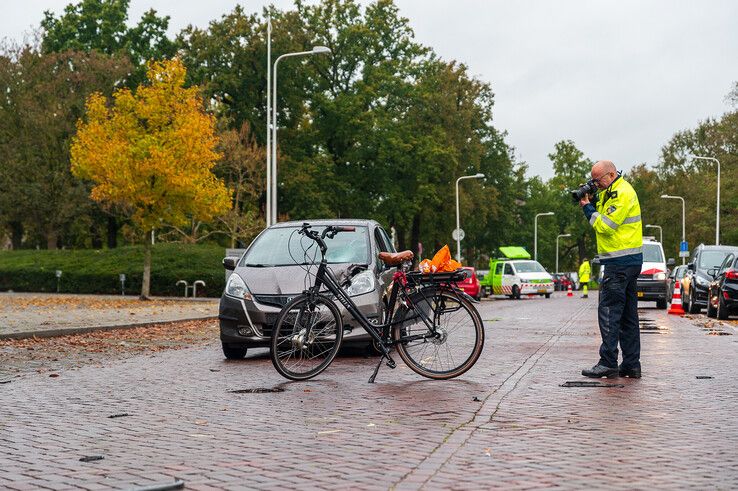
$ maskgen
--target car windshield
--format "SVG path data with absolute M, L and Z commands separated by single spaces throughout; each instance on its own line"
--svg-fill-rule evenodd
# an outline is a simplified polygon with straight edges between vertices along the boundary
M 284 266 L 299 264 L 309 264 L 320 261 L 320 252 L 316 243 L 310 239 L 297 233 L 300 227 L 276 227 L 264 231 L 250 248 L 242 260 L 241 266 L 259 267 Z M 369 241 L 367 227 L 356 226 L 356 230 L 352 232 L 340 232 L 333 239 L 325 238 L 327 248 L 326 259 L 330 264 L 344 263 L 369 264 Z M 315 226 L 311 229 L 322 232 L 325 227 Z
M 719 268 L 729 253 L 730 252 L 724 251 L 704 251 L 700 254 L 700 258 L 698 268 L 704 270 L 714 268 Z
M 534 261 L 527 261 L 523 262 L 517 262 L 513 264 L 515 264 L 515 268 L 518 273 L 545 272 L 545 270 L 538 262 Z
M 682 267 L 677 268 L 676 273 L 676 278 L 678 279 L 682 279 L 685 275 L 686 269 L 687 268 L 682 266 Z
M 660 263 L 664 262 L 663 254 L 659 245 L 654 243 L 644 243 L 642 249 L 644 262 L 655 262 Z

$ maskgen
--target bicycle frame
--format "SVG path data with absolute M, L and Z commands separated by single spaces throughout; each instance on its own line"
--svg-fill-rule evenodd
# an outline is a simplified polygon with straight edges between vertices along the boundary
M 392 322 L 391 318 L 395 307 L 397 297 L 401 295 L 407 306 L 417 313 L 426 325 L 431 334 L 436 335 L 434 322 L 421 310 L 416 310 L 412 305 L 403 282 L 398 280 L 398 274 L 404 277 L 404 273 L 398 272 L 393 280 L 393 289 L 402 288 L 402 294 L 394 289 L 386 313 L 385 322 L 381 324 L 372 324 L 360 311 L 351 298 L 340 285 L 332 272 L 327 266 L 327 262 L 323 258 L 317 271 L 315 284 L 308 291 L 311 296 L 317 294 L 323 285 L 331 292 L 370 336 L 377 342 L 378 346 L 382 346 L 386 343 L 391 346 L 395 341 L 386 342 L 377 332 L 384 329 L 391 329 L 394 325 L 407 321 L 405 320 Z M 416 335 L 401 339 L 404 341 L 409 341 L 423 338 L 423 335 Z

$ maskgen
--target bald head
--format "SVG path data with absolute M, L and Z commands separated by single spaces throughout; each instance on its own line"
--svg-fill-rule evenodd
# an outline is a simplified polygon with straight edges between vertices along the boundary
M 595 180 L 599 189 L 605 189 L 617 178 L 617 170 L 613 162 L 605 160 L 600 160 L 593 165 L 591 172 L 591 176 L 593 180 Z
M 596 162 L 592 168 L 592 175 L 599 175 L 604 174 L 612 172 L 616 174 L 617 170 L 613 162 L 605 160 L 601 160 Z

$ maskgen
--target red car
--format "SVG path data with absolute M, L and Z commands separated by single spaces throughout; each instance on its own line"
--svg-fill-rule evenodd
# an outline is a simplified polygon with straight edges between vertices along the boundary
M 481 297 L 481 287 L 478 279 L 475 273 L 475 269 L 471 267 L 466 267 L 462 268 L 471 272 L 470 277 L 461 282 L 455 284 L 462 290 L 470 296 L 479 301 Z

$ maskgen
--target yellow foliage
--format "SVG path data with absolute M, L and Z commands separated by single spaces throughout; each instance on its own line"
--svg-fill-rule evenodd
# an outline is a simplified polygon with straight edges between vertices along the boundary
M 71 169 L 74 175 L 94 182 L 91 198 L 111 209 L 120 210 L 145 232 L 159 227 L 162 222 L 174 225 L 184 224 L 193 217 L 206 221 L 226 212 L 230 206 L 230 195 L 226 187 L 211 171 L 220 156 L 216 150 L 215 119 L 203 111 L 197 87 L 184 88 L 186 71 L 180 60 L 149 62 L 147 75 L 149 83 L 138 87 L 135 94 L 126 89 L 115 91 L 110 108 L 102 94 L 92 94 L 86 102 L 86 120 L 79 120 L 71 148 Z

